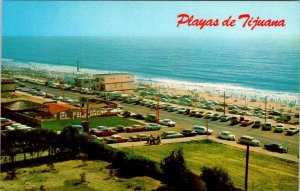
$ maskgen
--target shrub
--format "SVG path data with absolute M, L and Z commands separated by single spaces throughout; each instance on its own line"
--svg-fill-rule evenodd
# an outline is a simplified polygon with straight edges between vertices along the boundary
M 203 187 L 200 182 L 199 178 L 190 171 L 186 166 L 185 161 L 183 155 L 182 149 L 178 149 L 173 151 L 172 151 L 170 155 L 163 159 L 161 163 L 161 167 L 164 173 L 167 182 L 173 185 L 172 190 L 189 191 L 193 191 L 204 190 Z
M 202 173 L 200 177 L 205 183 L 206 187 L 208 191 L 233 191 L 234 189 L 233 183 L 232 182 L 228 174 L 224 169 L 216 167 L 211 168 L 209 167 L 203 167 L 202 169 L 201 167 Z

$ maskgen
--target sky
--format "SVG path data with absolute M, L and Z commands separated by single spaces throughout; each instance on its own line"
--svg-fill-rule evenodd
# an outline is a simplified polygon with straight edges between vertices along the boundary
M 229 2 L 178 2 L 120 1 L 116 2 L 112 1 L 103 2 L 99 1 L 84 2 L 78 1 L 2 1 L 2 35 L 5 36 L 242 36 L 273 36 L 275 37 L 284 35 L 291 36 L 300 36 L 300 21 L 299 16 L 300 4 L 297 2 L 237 2 L 233 1 Z M 197 27 L 177 26 L 177 15 L 183 13 L 193 15 L 197 18 L 223 20 L 230 16 L 237 19 L 240 14 L 247 13 L 256 18 L 258 16 L 263 19 L 271 19 L 275 20 L 286 19 L 286 27 L 257 27 L 252 31 L 248 28 L 242 28 L 242 21 L 238 19 L 235 27 L 205 27 L 201 30 Z

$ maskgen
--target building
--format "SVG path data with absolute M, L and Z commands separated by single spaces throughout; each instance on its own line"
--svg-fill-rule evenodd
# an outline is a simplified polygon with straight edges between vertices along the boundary
M 110 92 L 114 91 L 118 91 L 129 92 L 133 90 L 135 86 L 134 83 L 134 75 L 129 73 L 110 73 L 106 74 L 98 74 L 94 75 L 95 79 L 94 85 L 95 83 L 95 89 L 97 90 Z
M 65 83 L 79 87 L 84 88 L 86 88 L 90 89 L 94 87 L 94 79 L 90 77 L 80 76 L 65 76 L 64 79 L 64 83 Z
M 40 126 L 41 121 L 43 114 L 43 110 L 46 106 L 45 105 L 29 101 L 23 100 L 18 100 L 20 101 L 16 101 L 4 103 L 1 104 L 1 116 L 17 121 L 22 122 L 22 123 L 33 127 Z
M 1 92 L 11 92 L 15 91 L 16 87 L 16 85 L 13 79 L 11 78 L 1 78 Z

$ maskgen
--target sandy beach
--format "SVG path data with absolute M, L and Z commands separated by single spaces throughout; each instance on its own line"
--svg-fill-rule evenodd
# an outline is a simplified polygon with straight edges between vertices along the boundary
M 142 79 L 136 76 L 136 87 L 142 86 L 143 87 L 149 87 L 154 89 L 158 92 L 181 96 L 184 95 L 189 95 L 190 97 L 203 99 L 209 101 L 224 102 L 224 93 L 225 91 L 226 101 L 227 104 L 245 105 L 255 108 L 260 108 L 265 109 L 265 103 L 267 99 L 267 110 L 273 109 L 281 111 L 286 114 L 291 113 L 299 113 L 299 95 L 291 93 L 275 92 L 260 90 L 232 85 L 224 84 L 216 84 L 187 82 L 174 80 L 164 79 L 152 80 L 154 79 Z M 74 67 L 68 66 L 53 66 L 45 64 L 35 63 L 27 64 L 17 63 L 14 65 L 6 65 L 4 69 L 17 70 L 13 72 L 15 77 L 20 77 L 30 79 L 41 80 L 39 81 L 57 80 L 58 82 L 66 76 L 71 76 L 75 74 L 90 77 L 94 74 L 101 73 L 108 73 L 108 71 L 103 71 L 88 69 L 82 69 L 79 73 L 74 71 Z

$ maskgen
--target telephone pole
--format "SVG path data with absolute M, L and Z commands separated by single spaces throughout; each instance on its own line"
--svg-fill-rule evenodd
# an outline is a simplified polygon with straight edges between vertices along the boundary
M 160 89 L 158 88 L 157 100 L 156 111 L 156 123 L 159 124 L 160 109 L 159 107 L 160 97 Z
M 205 116 L 206 127 L 206 131 L 207 137 L 209 136 L 208 129 L 208 117 L 207 112 Z
M 224 116 L 226 113 L 226 105 L 225 98 L 226 100 L 225 92 L 224 90 L 224 104 L 223 102 L 224 106 Z
M 249 156 L 249 145 L 247 145 L 246 159 L 246 163 L 245 178 L 245 191 L 247 191 L 248 187 L 248 170 Z
M 267 95 L 265 98 L 265 123 L 267 120 Z

